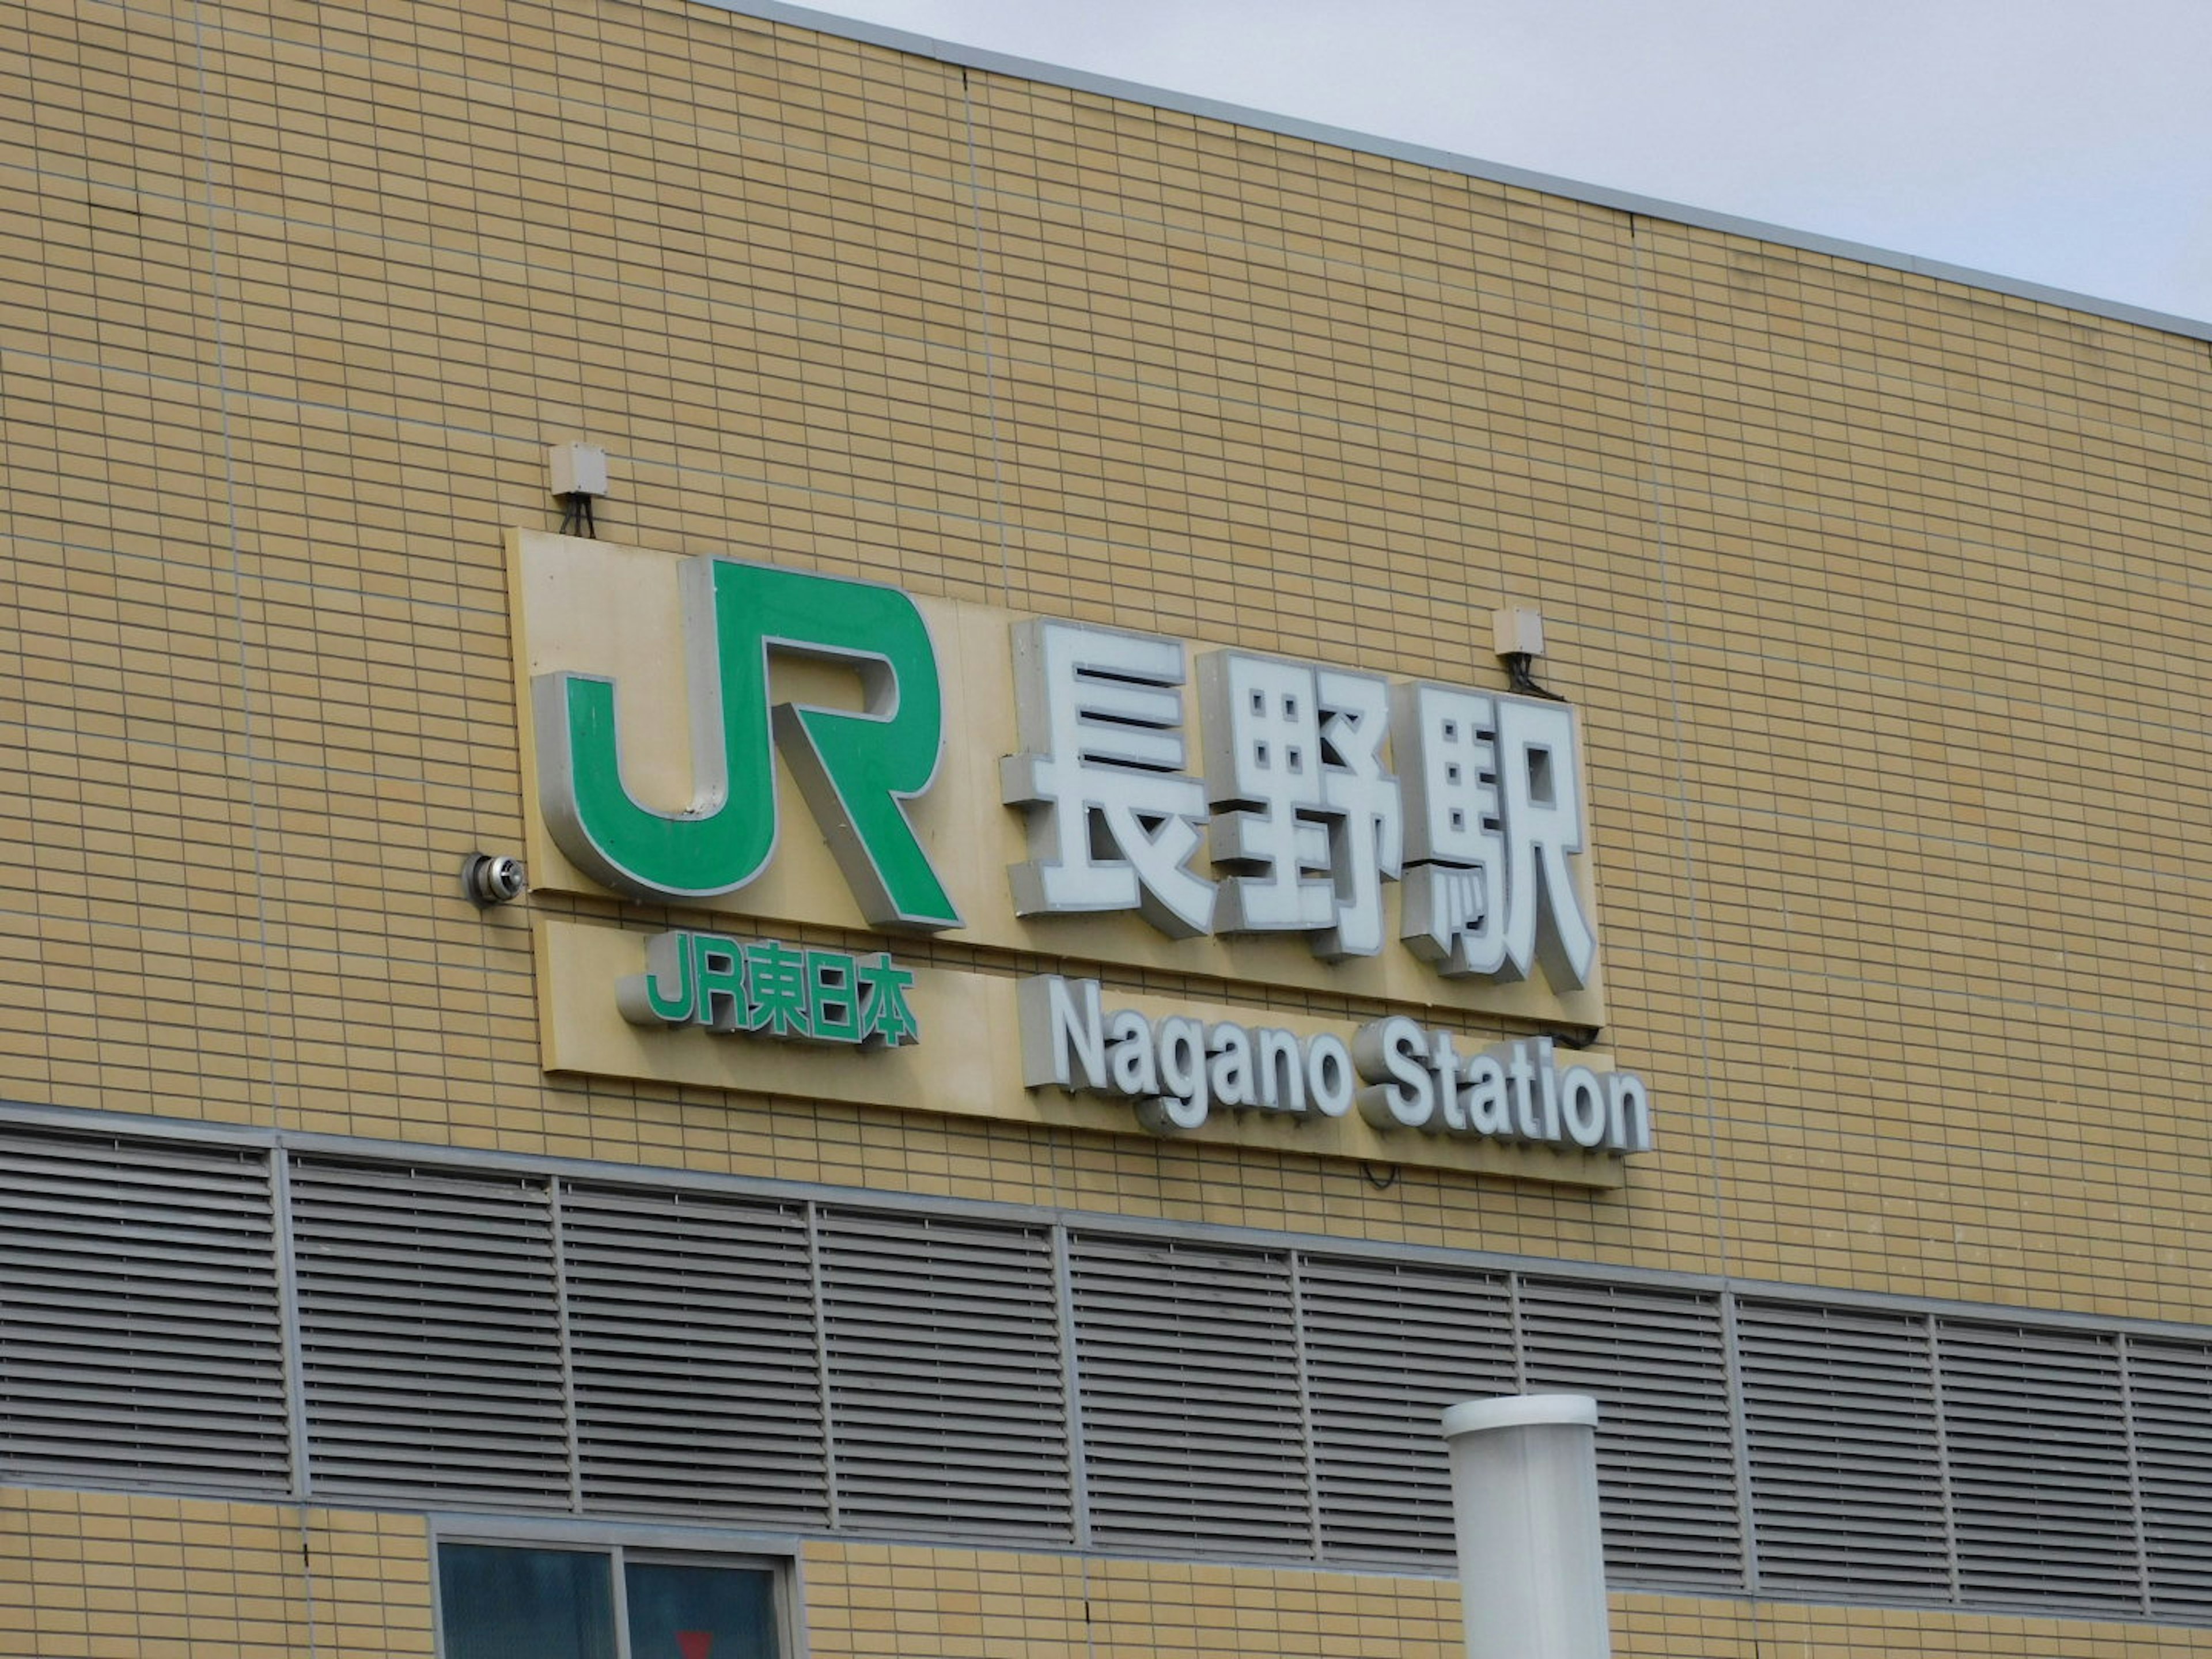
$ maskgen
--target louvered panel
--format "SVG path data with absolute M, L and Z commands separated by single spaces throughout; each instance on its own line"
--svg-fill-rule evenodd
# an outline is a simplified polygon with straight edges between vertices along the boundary
M 2212 1343 L 2132 1338 L 2127 1343 L 2127 1367 L 2134 1413 L 2136 1454 L 2154 1616 L 2196 1624 L 2212 1623 Z
M 1504 1276 L 1385 1261 L 1307 1256 L 1300 1261 L 1300 1287 L 1323 1556 L 1331 1560 L 1448 1564 L 1455 1558 L 1449 1462 L 1440 1431 L 1441 1413 L 1452 1403 L 1513 1391 L 1510 1307 Z
M 567 1507 L 568 1480 L 550 1212 L 544 1181 L 301 1158 L 293 1164 L 295 1234 L 311 1465 L 318 1494 L 508 1507 Z
M 2212 1339 L 2148 1338 L 1982 1317 L 1939 1319 L 1932 1375 L 1920 1315 L 1752 1297 L 1737 1309 L 1747 1452 L 1767 1594 L 1940 1603 L 1944 1596 L 1943 1477 L 1966 1602 L 2090 1616 L 2142 1613 L 2141 1522 L 2154 1619 L 2212 1624 Z M 1267 1246 L 1076 1235 L 1070 1246 L 1096 1541 L 1160 1556 L 1306 1556 L 1315 1545 L 1302 1426 L 1310 1420 L 1325 1559 L 1415 1565 L 1449 1560 L 1449 1493 L 1433 1423 L 1443 1404 L 1510 1388 L 1508 1304 L 1495 1271 L 1315 1255 L 1300 1263 L 1307 1400 L 1302 1414 L 1287 1258 Z M 284 1376 L 264 1153 L 168 1139 L 6 1130 L 0 1152 L 0 1475 L 270 1496 L 287 1490 Z M 569 1478 L 551 1220 L 543 1178 L 460 1174 L 331 1156 L 293 1164 L 304 1377 L 319 1496 L 510 1510 L 566 1507 Z M 582 1181 L 565 1190 L 567 1292 L 587 1508 L 812 1529 L 829 1520 L 807 1233 L 798 1203 Z M 1063 1373 L 1049 1234 L 1042 1227 L 856 1211 L 827 1212 L 817 1231 L 846 1530 L 1060 1543 L 1072 1536 Z M 1729 1588 L 1736 1578 L 1737 1530 L 1717 1292 L 1535 1276 L 1520 1285 L 1527 1386 L 1597 1395 L 1610 1568 L 1620 1583 Z
M 173 1140 L 41 1133 L 10 1128 L 0 1139 L 0 1473 L 9 1478 L 181 1486 L 204 1492 L 277 1496 L 289 1487 L 288 1431 L 280 1316 L 266 1152 Z
M 821 1212 L 818 1227 L 838 1514 L 842 1527 L 854 1531 L 1066 1542 L 1073 1535 L 1065 1395 L 1049 1230 L 830 1209 Z
M 1528 1390 L 1588 1393 L 1601 1401 L 1598 1451 L 1608 1577 L 1622 1583 L 1725 1588 L 1741 1584 L 1741 1557 L 1721 1317 L 1715 1293 L 1576 1279 L 1523 1279 L 1522 1326 Z
M 584 1505 L 609 1515 L 699 1514 L 764 1525 L 818 1528 L 828 1520 L 820 1391 L 804 1210 L 796 1204 L 751 1203 L 700 1194 L 568 1183 L 562 1194 L 562 1247 Z
M 1746 1299 L 1739 1304 L 1737 1326 L 1761 1585 L 1771 1592 L 1834 1595 L 1875 1584 L 1887 1595 L 1945 1595 L 1949 1583 L 1931 1352 L 1925 1317 Z
M 1070 1240 L 1092 1536 L 1099 1545 L 1152 1552 L 1305 1556 L 1313 1549 L 1287 1260 L 1279 1254 L 1082 1234 Z
M 2140 1607 L 2118 1354 L 2112 1339 L 2093 1333 L 1939 1319 L 1937 1323 L 1943 1419 L 1949 1457 L 1960 1592 L 1966 1601 L 2086 1611 L 2130 1612 Z

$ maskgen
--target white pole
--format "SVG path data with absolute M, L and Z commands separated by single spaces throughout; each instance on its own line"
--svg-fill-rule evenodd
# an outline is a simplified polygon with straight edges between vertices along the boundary
M 1444 1412 L 1443 1429 L 1449 1450 L 1468 1659 L 1610 1659 L 1595 1461 L 1596 1401 L 1586 1395 L 1509 1395 L 1455 1405 Z

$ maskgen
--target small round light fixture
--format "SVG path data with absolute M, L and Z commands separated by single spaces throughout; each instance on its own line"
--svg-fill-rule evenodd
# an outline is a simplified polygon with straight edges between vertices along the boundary
M 465 860 L 462 872 L 465 891 L 471 902 L 483 908 L 509 902 L 522 896 L 528 887 L 523 862 L 514 857 L 476 852 Z

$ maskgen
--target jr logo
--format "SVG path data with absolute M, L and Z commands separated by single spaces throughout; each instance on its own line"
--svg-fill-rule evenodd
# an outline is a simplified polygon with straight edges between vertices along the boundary
M 903 805 L 931 787 L 942 754 L 942 702 L 936 657 L 925 621 L 907 595 L 878 585 L 711 557 L 690 561 L 680 572 L 694 798 L 688 808 L 669 812 L 638 802 L 623 780 L 617 744 L 613 680 L 568 671 L 540 675 L 532 683 L 544 813 L 554 841 L 579 868 L 611 888 L 641 897 L 713 897 L 745 886 L 769 866 L 779 837 L 772 732 L 868 922 L 879 927 L 931 932 L 960 926 L 961 919 L 914 833 Z M 866 698 L 863 714 L 769 701 L 769 655 L 787 653 L 857 670 Z

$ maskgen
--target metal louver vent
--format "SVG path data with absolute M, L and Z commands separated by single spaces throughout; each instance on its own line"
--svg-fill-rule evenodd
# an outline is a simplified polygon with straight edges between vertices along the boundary
M 319 1139 L 272 1172 L 266 1143 L 153 1126 L 118 1133 L 0 1120 L 0 1477 L 20 1481 L 507 1512 L 561 1510 L 975 1544 L 1091 1544 L 1167 1559 L 1250 1559 L 1436 1569 L 1450 1559 L 1440 1407 L 1516 1386 L 1597 1395 L 1609 1573 L 1620 1586 L 1741 1592 L 1747 1496 L 1763 1595 L 2212 1626 L 2212 1330 L 1722 1285 L 1365 1249 L 913 1206 L 888 1213 L 839 1200 L 588 1170 L 495 1170 L 425 1152 L 383 1157 Z M 279 1261 L 272 1188 L 291 1196 L 289 1294 Z M 296 1306 L 301 1376 L 289 1379 L 283 1316 Z M 305 1430 L 308 1485 L 296 1485 L 293 1436 Z
M 805 1213 L 801 1206 L 742 1202 L 705 1194 L 563 1183 L 562 1237 L 584 1508 L 592 1512 L 630 1515 L 693 1511 L 756 1524 L 820 1528 L 827 1521 L 821 1390 Z
M 1629 1583 L 1723 1588 L 1741 1583 L 1741 1554 L 1725 1355 L 1717 1295 L 1580 1279 L 1529 1278 L 1520 1283 L 1527 1387 L 1531 1392 L 1568 1391 L 1591 1394 L 1601 1402 L 1598 1447 L 1608 1577 Z
M 1936 1325 L 1942 1407 L 1950 1463 L 1961 1600 L 2125 1613 L 2141 1606 L 2119 1370 L 2113 1339 L 2093 1333 L 1939 1319 Z
M 1736 1326 L 1762 1589 L 1821 1596 L 1875 1581 L 1920 1595 L 1948 1595 L 1949 1577 L 1929 1329 L 1925 1316 L 1747 1299 L 1739 1305 Z
M 291 1173 L 304 1380 L 310 1427 L 310 1465 L 316 1494 L 521 1507 L 567 1507 L 569 1487 L 550 1207 L 542 1180 L 297 1158 Z
M 1106 1547 L 1270 1556 L 1310 1555 L 1313 1545 L 1288 1263 L 1282 1255 L 1078 1233 L 1070 1238 L 1092 1539 Z
M 1066 1541 L 1073 1536 L 1065 1399 L 1050 1231 L 825 1208 L 817 1220 L 837 1521 L 846 1530 Z
M 1444 1407 L 1480 1396 L 1513 1391 L 1510 1297 L 1504 1276 L 1366 1260 L 1305 1257 L 1299 1263 L 1299 1288 L 1323 1553 L 1332 1559 L 1448 1564 L 1454 1559 L 1453 1514 L 1448 1460 L 1439 1426 Z
M 2127 1340 L 2127 1362 L 2152 1611 L 2158 1617 L 2198 1624 L 2212 1623 L 2212 1344 L 2135 1337 Z
M 227 1493 L 282 1494 L 289 1476 L 283 1348 L 267 1152 L 116 1138 L 16 1133 L 0 1159 L 0 1474 L 17 1480 L 38 1475 L 174 1486 Z

